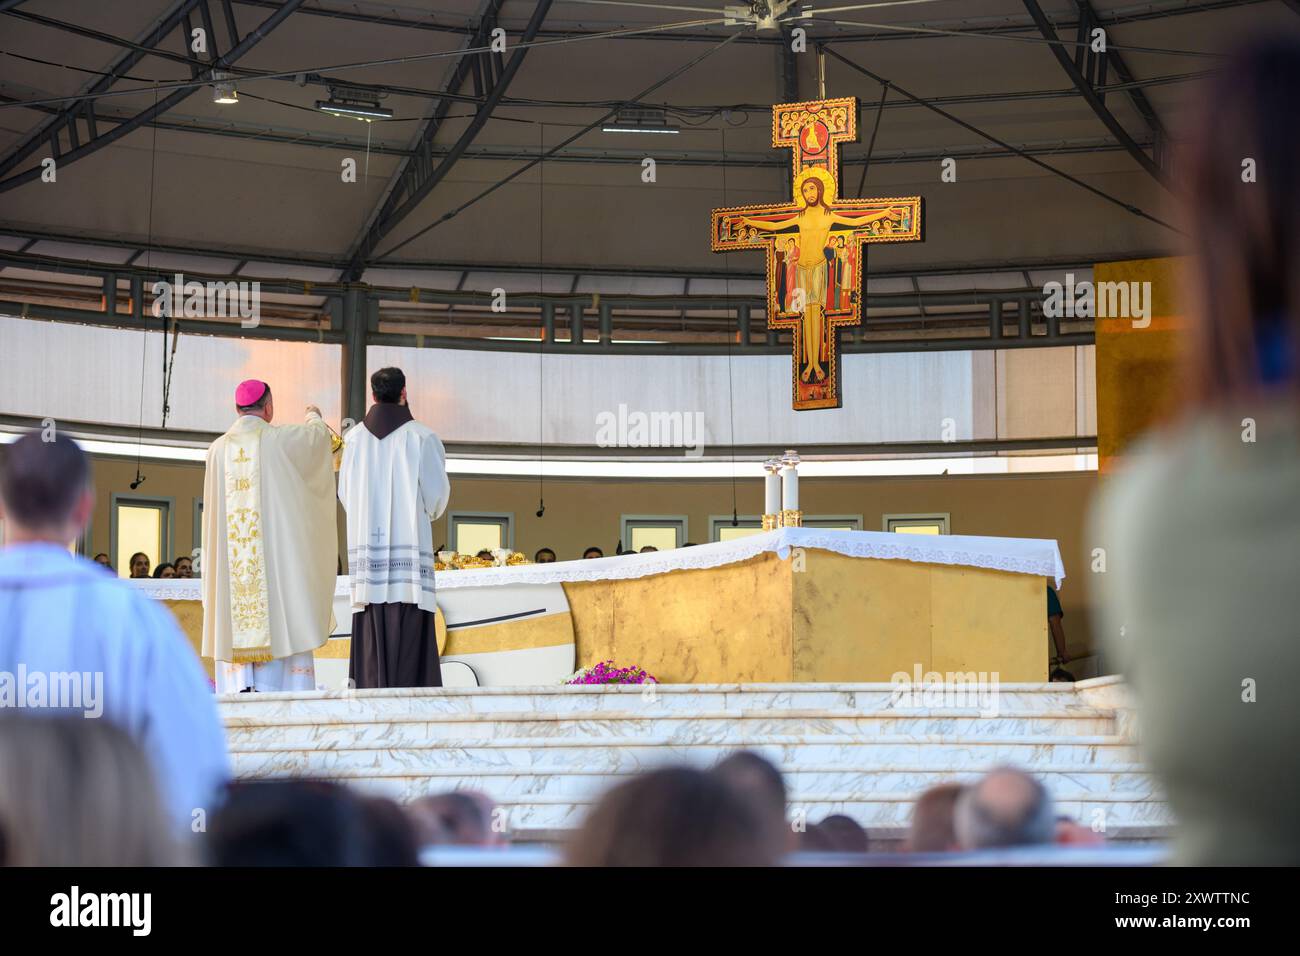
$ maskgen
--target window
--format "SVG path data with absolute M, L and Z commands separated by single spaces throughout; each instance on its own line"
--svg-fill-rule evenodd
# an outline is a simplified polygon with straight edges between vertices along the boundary
M 513 513 L 452 512 L 449 517 L 450 539 L 450 549 L 462 554 L 473 555 L 483 550 L 491 551 L 500 548 L 513 549 Z
M 946 513 L 936 513 L 934 514 L 900 514 L 884 515 L 883 530 L 889 532 L 912 534 L 925 534 L 932 535 L 949 534 L 950 515 Z
M 738 515 L 738 525 L 732 527 L 732 515 L 715 515 L 710 517 L 710 541 L 716 542 L 723 541 L 731 541 L 756 534 L 762 533 L 761 515 Z
M 686 542 L 687 522 L 686 516 L 638 516 L 622 515 L 620 526 L 620 539 L 625 550 L 638 551 L 648 546 L 661 550 L 669 550 L 680 547 Z
M 149 559 L 150 572 L 161 563 L 172 560 L 172 535 L 170 517 L 173 503 L 171 498 L 150 498 L 113 494 L 111 501 L 110 532 L 110 553 L 119 577 L 130 577 L 130 557 L 137 552 L 143 552 Z
M 803 526 L 807 528 L 814 528 L 834 530 L 855 531 L 862 531 L 862 515 L 804 515 Z

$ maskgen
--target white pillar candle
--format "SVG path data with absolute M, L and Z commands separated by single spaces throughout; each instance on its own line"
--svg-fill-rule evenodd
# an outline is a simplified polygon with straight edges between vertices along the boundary
M 764 514 L 771 515 L 777 514 L 781 506 L 781 479 L 779 471 L 779 463 L 774 460 L 765 463 L 765 499 Z
M 788 511 L 799 511 L 798 478 L 795 463 L 785 463 L 781 471 L 782 509 Z

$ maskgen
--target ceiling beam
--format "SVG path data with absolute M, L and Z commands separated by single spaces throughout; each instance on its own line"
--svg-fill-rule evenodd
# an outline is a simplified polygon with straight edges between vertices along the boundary
M 390 191 L 353 251 L 349 266 L 349 277 L 357 280 L 364 270 L 366 262 L 383 238 L 414 210 L 445 177 L 468 148 L 500 102 L 528 53 L 528 44 L 534 39 L 552 5 L 552 0 L 541 0 L 535 5 L 533 13 L 508 62 L 502 63 L 491 55 L 478 52 L 464 54 L 458 60 L 446 89 L 456 93 L 468 78 L 474 78 L 476 92 L 485 95 L 474 116 L 437 167 L 433 166 L 431 146 L 450 107 L 450 100 L 441 100 L 420 133 L 417 153 L 406 159 L 394 176 Z M 491 44 L 502 0 L 491 0 L 480 21 L 479 28 L 467 42 L 466 50 L 478 50 Z
M 1023 0 L 1024 5 L 1045 39 L 1050 40 L 1050 50 L 1087 104 L 1111 133 L 1152 177 L 1162 184 L 1164 179 L 1162 169 L 1136 142 L 1105 105 L 1103 96 L 1099 94 L 1094 84 L 1094 77 L 1104 83 L 1104 70 L 1108 53 L 1095 58 L 1089 46 L 1077 47 L 1077 58 L 1073 58 L 1061 44 L 1055 30 L 1036 0 Z M 1092 14 L 1090 5 L 1083 0 L 1077 4 L 1081 12 L 1078 24 L 1079 37 L 1087 43 L 1093 26 L 1088 20 Z
M 137 115 L 64 154 L 60 153 L 58 143 L 58 129 L 50 130 L 51 135 L 48 139 L 61 167 L 75 162 L 118 140 L 130 132 L 152 121 L 205 86 L 180 88 Z M 227 53 L 214 61 L 213 67 L 224 68 L 234 63 L 280 25 L 302 4 L 303 0 L 286 0 L 279 9 L 240 41 Z M 0 181 L 0 193 L 39 178 L 44 169 L 38 164 L 21 173 Z M 74 122 L 76 113 L 84 107 L 79 97 L 66 111 L 71 111 Z M 188 3 L 181 15 L 182 20 L 189 14 Z M 145 55 L 134 50 L 132 54 L 138 57 Z M 12 165 L 0 168 L 1 173 Z
M 146 55 L 144 51 L 157 45 L 174 29 L 179 26 L 199 0 L 178 0 L 141 39 L 137 48 L 130 49 L 117 59 L 103 75 L 84 88 L 81 93 L 69 98 L 67 106 L 57 111 L 8 151 L 0 161 L 0 178 L 5 175 L 47 142 L 55 142 L 64 128 L 75 123 L 79 112 L 89 106 L 93 118 L 93 96 L 106 91 L 142 59 Z

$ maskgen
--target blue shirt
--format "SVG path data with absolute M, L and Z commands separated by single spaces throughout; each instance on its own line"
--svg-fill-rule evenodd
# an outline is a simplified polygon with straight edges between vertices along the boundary
M 229 771 L 224 733 L 208 683 L 194 651 L 165 606 L 140 595 L 101 567 L 54 544 L 34 543 L 0 548 L 0 708 L 23 707 L 26 714 L 78 712 L 88 717 L 103 716 L 128 732 L 151 759 L 163 797 L 178 824 L 190 829 L 197 809 L 208 815 Z

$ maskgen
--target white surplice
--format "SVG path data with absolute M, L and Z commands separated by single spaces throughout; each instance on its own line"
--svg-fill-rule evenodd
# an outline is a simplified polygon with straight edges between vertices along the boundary
M 165 605 L 141 595 L 106 569 L 53 544 L 22 544 L 0 550 L 0 716 L 12 709 L 29 714 L 76 712 L 109 720 L 132 736 L 151 760 L 162 795 L 174 821 L 188 832 L 197 809 L 209 814 L 229 773 L 225 737 L 208 683 L 194 650 Z M 79 702 L 57 700 L 74 674 L 81 691 Z M 40 700 L 35 697 L 38 686 L 46 689 Z
M 291 672 L 301 668 L 264 666 L 297 655 L 299 663 L 330 638 L 338 546 L 330 431 L 314 411 L 303 425 L 272 426 L 256 416 L 244 415 L 209 448 L 205 481 L 202 569 L 204 617 L 203 654 L 216 660 L 222 691 L 237 690 L 236 683 L 268 690 L 301 689 Z M 250 667 L 221 668 L 221 662 Z M 285 679 L 274 686 L 276 672 Z
M 402 603 L 415 605 L 431 613 L 435 613 L 434 557 L 431 522 L 444 513 L 450 493 L 443 444 L 432 430 L 412 419 L 379 440 L 363 423 L 353 427 L 346 435 L 337 491 L 346 513 L 349 570 L 351 581 L 353 611 L 360 611 L 370 604 Z

